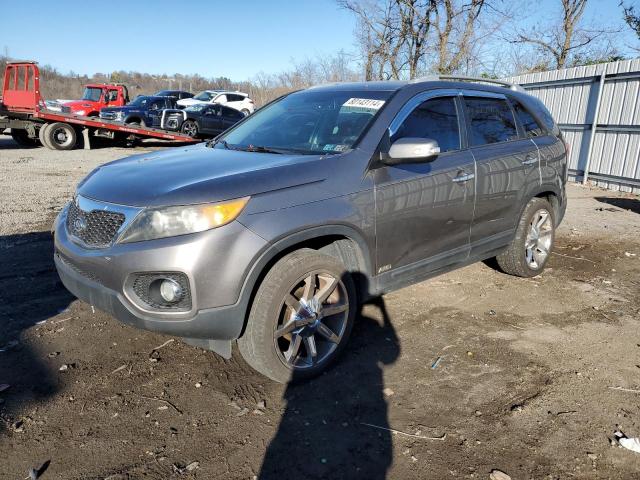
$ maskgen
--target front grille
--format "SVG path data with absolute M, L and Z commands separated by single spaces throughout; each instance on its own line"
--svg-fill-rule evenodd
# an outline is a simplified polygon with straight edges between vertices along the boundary
M 92 248 L 103 248 L 108 246 L 114 241 L 119 229 L 125 221 L 125 215 L 121 213 L 103 210 L 82 211 L 75 202 L 71 202 L 68 210 L 67 217 L 66 226 L 69 233 L 80 240 L 85 245 Z
M 169 130 L 178 130 L 183 120 L 183 116 L 181 112 L 174 113 L 167 113 L 164 118 L 163 123 L 160 127 Z
M 61 106 L 61 112 L 64 113 L 71 113 L 71 108 L 67 106 Z
M 109 120 L 113 120 L 117 117 L 116 116 L 115 112 L 101 112 L 100 114 L 100 118 L 102 119 Z
M 188 279 L 186 275 L 182 273 L 172 272 L 155 272 L 153 273 L 141 273 L 137 274 L 132 287 L 133 291 L 138 298 L 147 306 L 157 310 L 186 311 L 191 310 L 192 302 Z M 177 282 L 181 286 L 183 293 L 182 297 L 178 302 L 170 303 L 163 300 L 158 293 L 159 283 L 165 279 L 171 279 Z
M 80 275 L 88 279 L 97 283 L 101 283 L 100 278 L 94 273 L 79 266 L 71 259 L 58 250 L 56 248 L 55 254 L 58 259 L 67 266 Z

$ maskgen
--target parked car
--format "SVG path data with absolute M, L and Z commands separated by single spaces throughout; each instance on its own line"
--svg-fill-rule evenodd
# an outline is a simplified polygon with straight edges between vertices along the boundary
M 170 110 L 165 110 L 161 128 L 168 130 L 179 131 L 195 138 L 215 137 L 245 118 L 244 114 L 235 109 L 218 104 L 198 104 L 187 107 L 183 110 L 178 109 Z
M 177 103 L 180 108 L 182 108 L 197 104 L 222 104 L 240 111 L 245 115 L 249 115 L 255 111 L 254 103 L 246 93 L 221 90 L 206 90 L 199 93 L 192 98 L 179 100 Z
M 559 129 L 542 103 L 516 87 L 427 79 L 423 81 L 337 84 L 294 92 L 271 103 L 212 141 L 177 150 L 139 155 L 100 166 L 80 183 L 73 199 L 60 213 L 55 223 L 55 262 L 63 283 L 73 294 L 133 326 L 183 337 L 187 343 L 212 350 L 228 358 L 235 340 L 244 359 L 260 373 L 280 382 L 311 377 L 323 371 L 346 348 L 360 302 L 471 263 L 492 258 L 505 273 L 523 277 L 539 275 L 547 263 L 566 207 L 567 154 Z
M 174 90 L 162 90 L 157 92 L 152 96 L 167 96 L 175 98 L 178 100 L 181 99 L 191 98 L 195 95 L 194 94 L 186 91 Z
M 100 112 L 100 119 L 122 122 L 126 124 L 132 124 L 150 127 L 161 127 L 162 110 L 175 108 L 176 103 L 176 99 L 172 97 L 146 96 L 141 95 L 126 105 L 121 107 L 111 107 L 103 108 Z
M 118 106 L 123 106 L 129 102 L 129 96 L 127 87 L 122 84 L 87 84 L 85 88 L 82 98 L 78 100 L 67 101 L 62 104 L 60 111 L 63 113 L 69 113 L 83 116 L 98 117 L 102 108 L 109 106 L 117 107 Z

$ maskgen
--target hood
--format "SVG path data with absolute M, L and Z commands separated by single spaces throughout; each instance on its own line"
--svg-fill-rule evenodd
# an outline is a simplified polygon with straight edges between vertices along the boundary
M 206 147 L 204 143 L 189 147 L 138 155 L 106 164 L 96 169 L 79 184 L 78 193 L 83 196 L 111 203 L 131 206 L 148 207 L 195 204 L 220 201 L 324 181 L 327 170 L 323 156 L 307 155 L 285 155 L 237 151 Z
M 181 99 L 176 102 L 178 105 L 187 106 L 196 104 L 209 103 L 204 101 L 198 100 L 191 98 L 183 98 L 185 99 Z
M 71 101 L 66 101 L 63 105 L 75 110 L 76 109 L 84 109 L 91 108 L 95 107 L 97 102 L 95 102 L 87 100 L 73 100 Z
M 115 107 L 105 107 L 101 108 L 100 112 L 116 112 L 121 111 L 125 112 L 136 111 L 142 110 L 140 108 L 133 106 L 117 106 Z

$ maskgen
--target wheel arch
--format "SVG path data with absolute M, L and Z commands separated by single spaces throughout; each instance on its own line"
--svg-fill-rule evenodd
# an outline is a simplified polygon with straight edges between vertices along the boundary
M 254 263 L 252 268 L 245 278 L 239 301 L 245 304 L 242 330 L 239 336 L 244 334 L 250 310 L 256 293 L 262 281 L 271 268 L 284 256 L 299 249 L 308 248 L 319 251 L 340 260 L 351 274 L 356 284 L 359 301 L 365 300 L 369 295 L 371 287 L 372 268 L 370 250 L 363 236 L 353 229 L 342 225 L 325 225 L 296 232 L 279 239 L 270 245 L 258 258 Z

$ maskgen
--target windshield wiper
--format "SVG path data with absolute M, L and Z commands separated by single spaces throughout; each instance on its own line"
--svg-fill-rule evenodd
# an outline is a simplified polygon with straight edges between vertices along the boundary
M 212 148 L 219 144 L 223 145 L 225 149 L 233 150 L 237 150 L 239 149 L 233 147 L 224 140 L 220 140 L 213 139 L 206 141 L 206 147 Z
M 269 147 L 261 146 L 249 145 L 243 149 L 244 151 L 251 152 L 265 153 L 282 154 L 286 151 L 288 150 L 284 149 L 276 149 Z

